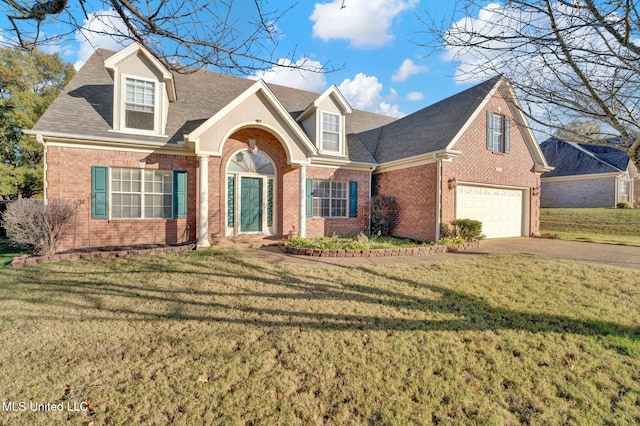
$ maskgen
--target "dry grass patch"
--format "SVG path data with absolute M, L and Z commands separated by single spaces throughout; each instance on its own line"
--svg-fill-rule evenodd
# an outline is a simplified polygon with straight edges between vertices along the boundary
M 519 255 L 476 256 L 460 261 L 371 266 L 267 264 L 230 251 L 204 251 L 187 254 L 70 262 L 7 270 L 0 285 L 0 328 L 3 398 L 8 401 L 88 402 L 91 412 L 5 412 L 0 424 L 87 424 L 172 424 L 474 424 L 478 423 L 533 424 L 618 424 L 640 422 L 640 289 L 633 271 Z

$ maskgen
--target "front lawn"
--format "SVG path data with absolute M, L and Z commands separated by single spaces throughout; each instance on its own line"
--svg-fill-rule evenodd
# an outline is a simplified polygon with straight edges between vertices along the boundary
M 4 401 L 64 404 L 65 411 L 3 412 L 1 424 L 264 424 L 631 424 L 640 422 L 640 291 L 634 271 L 572 261 L 556 261 L 529 255 L 479 255 L 453 261 L 351 266 L 262 262 L 238 252 L 207 250 L 188 254 L 73 261 L 3 270 L 0 285 L 0 387 Z
M 581 241 L 640 246 L 640 209 L 575 208 L 570 209 L 550 208 L 542 208 L 540 215 L 540 223 L 541 233 L 560 234 L 563 239 Z

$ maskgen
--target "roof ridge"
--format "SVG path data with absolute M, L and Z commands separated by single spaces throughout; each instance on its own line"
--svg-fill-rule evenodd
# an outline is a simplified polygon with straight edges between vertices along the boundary
M 611 167 L 621 172 L 625 172 L 612 164 L 601 159 L 596 155 L 588 150 L 581 147 L 579 142 L 573 142 L 565 141 L 558 139 L 558 141 L 564 142 L 578 150 L 584 153 L 593 158 L 597 161 L 601 163 Z

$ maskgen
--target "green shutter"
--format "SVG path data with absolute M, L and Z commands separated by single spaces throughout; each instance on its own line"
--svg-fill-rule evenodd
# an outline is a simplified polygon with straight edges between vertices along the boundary
M 313 179 L 307 177 L 306 182 L 306 217 L 312 217 L 313 215 Z
M 487 111 L 487 115 L 486 113 L 487 119 L 487 125 L 486 148 L 489 150 L 493 150 L 493 114 L 491 111 Z
M 357 217 L 357 196 L 358 198 L 357 189 L 358 185 L 357 181 L 350 181 L 349 190 L 349 217 Z
M 176 218 L 186 218 L 187 212 L 186 196 L 187 190 L 187 171 L 174 171 L 173 176 L 174 180 L 173 185 L 174 198 L 173 211 L 174 212 L 173 217 Z
M 504 132 L 504 149 L 505 153 L 510 153 L 510 133 L 511 121 L 510 117 L 504 117 L 505 122 L 504 127 L 505 125 Z
M 92 216 L 93 219 L 108 219 L 108 167 L 100 166 L 92 166 L 91 173 L 91 188 L 92 202 L 91 206 Z

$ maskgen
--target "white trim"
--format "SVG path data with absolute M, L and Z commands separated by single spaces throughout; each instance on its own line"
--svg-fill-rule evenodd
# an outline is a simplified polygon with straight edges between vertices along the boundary
M 163 136 L 165 129 L 165 120 L 163 116 L 164 107 L 163 102 L 163 96 L 161 96 L 161 87 L 164 83 L 155 79 L 129 74 L 119 73 L 118 83 L 119 87 L 114 87 L 114 117 L 119 118 L 114 121 L 112 131 L 123 133 L 145 136 Z M 149 130 L 126 127 L 126 102 L 127 80 L 137 80 L 152 83 L 154 88 L 153 122 L 154 126 L 153 130 Z
M 316 111 L 324 100 L 333 95 L 337 101 L 338 106 L 340 106 L 342 110 L 342 117 L 346 114 L 350 114 L 352 112 L 352 108 L 344 96 L 340 91 L 333 83 L 326 91 L 321 94 L 297 117 L 297 121 L 301 122 Z
M 329 111 L 325 111 L 321 110 L 319 116 L 318 136 L 319 144 L 319 153 L 323 155 L 338 156 L 345 156 L 345 143 L 344 128 L 345 124 L 344 115 Z M 324 128 L 324 115 L 337 117 L 339 128 L 337 133 L 338 137 L 338 150 L 329 150 L 324 148 L 324 140 L 323 135 L 325 131 Z M 332 134 L 337 134 L 334 132 L 326 132 Z
M 152 53 L 139 43 L 132 43 L 110 57 L 104 60 L 104 66 L 113 73 L 119 64 L 119 63 L 139 52 L 143 54 L 147 59 L 161 74 L 166 84 L 168 99 L 173 102 L 177 100 L 175 85 L 172 73 L 168 70 L 164 66 Z
M 44 134 L 33 132 L 24 132 L 43 139 L 43 143 L 49 146 L 70 147 L 75 147 L 81 149 L 107 150 L 120 151 L 166 153 L 177 155 L 193 156 L 196 155 L 183 145 L 175 145 L 164 142 L 148 142 L 120 139 L 115 139 L 99 137 L 93 137 L 79 135 L 53 134 Z
M 448 161 L 462 153 L 461 151 L 453 150 L 441 150 L 433 152 L 414 156 L 388 162 L 379 165 L 373 172 L 374 174 L 392 171 L 434 163 L 439 160 Z
M 186 136 L 186 140 L 195 144 L 195 152 L 200 153 L 199 139 L 205 132 L 251 97 L 261 91 L 274 108 L 278 114 L 288 126 L 291 131 L 295 134 L 307 149 L 307 156 L 317 154 L 317 149 L 299 125 L 291 116 L 281 103 L 271 91 L 261 78 L 223 108 Z M 255 127 L 257 123 L 251 123 Z
M 589 180 L 603 178 L 616 178 L 625 176 L 623 172 L 612 172 L 608 173 L 594 174 L 574 175 L 568 176 L 546 177 L 541 177 L 541 182 L 565 181 L 580 180 Z
M 502 84 L 506 84 L 510 97 L 501 96 L 509 107 L 513 117 L 512 118 L 516 125 L 511 127 L 516 127 L 520 130 L 524 140 L 532 155 L 535 165 L 535 172 L 539 173 L 543 173 L 554 169 L 554 167 L 549 166 L 530 127 L 526 118 L 522 112 L 516 97 L 508 80 L 503 75 L 496 83 L 492 89 L 485 97 L 481 103 L 465 123 L 447 146 L 446 150 L 451 150 L 472 124 L 477 119 L 479 114 L 484 111 L 488 103 L 495 95 L 499 91 Z M 518 119 L 514 118 L 517 114 Z
M 261 151 L 261 154 L 268 158 L 271 163 L 274 170 L 274 174 L 265 174 L 246 172 L 230 172 L 228 169 L 233 158 L 236 154 L 247 150 L 246 147 L 233 152 L 229 157 L 225 165 L 224 194 L 224 218 L 225 236 L 252 235 L 277 235 L 277 197 L 278 169 L 274 160 L 270 155 L 265 152 Z M 240 228 L 241 222 L 241 177 L 258 178 L 262 178 L 262 204 L 263 214 L 261 227 L 264 229 L 260 231 L 243 232 Z M 228 176 L 234 176 L 235 181 L 234 202 L 234 228 L 228 227 Z M 272 199 L 273 223 L 270 230 L 268 224 L 267 210 L 268 196 L 268 180 L 273 179 L 273 195 Z

